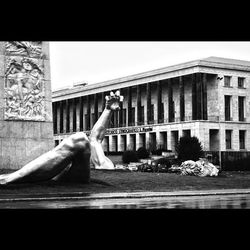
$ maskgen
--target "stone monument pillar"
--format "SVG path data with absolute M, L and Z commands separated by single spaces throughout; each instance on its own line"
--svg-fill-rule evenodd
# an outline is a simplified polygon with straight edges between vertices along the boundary
M 49 47 L 49 42 L 33 41 L 8 41 L 6 42 L 0 42 L 0 169 L 18 169 L 54 147 L 53 138 L 52 107 L 50 72 Z

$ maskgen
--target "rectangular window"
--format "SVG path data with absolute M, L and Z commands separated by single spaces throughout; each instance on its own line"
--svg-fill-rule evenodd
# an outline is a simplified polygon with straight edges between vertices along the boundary
M 229 76 L 224 76 L 224 86 L 226 87 L 230 87 L 231 81 L 231 77 Z
M 238 107 L 239 121 L 243 121 L 245 120 L 244 113 L 244 109 L 245 97 L 239 96 L 238 99 Z
M 225 96 L 225 121 L 230 121 L 231 119 L 231 96 Z
M 232 147 L 231 143 L 232 145 L 231 140 L 232 134 L 232 130 L 228 130 L 224 131 L 226 132 L 226 139 L 225 137 L 226 141 L 226 149 L 231 149 Z
M 241 77 L 238 77 L 238 87 L 240 88 L 244 88 L 244 84 L 245 78 Z
M 240 145 L 240 149 L 245 149 L 245 137 L 246 131 L 244 130 L 240 130 L 239 133 L 239 139 Z

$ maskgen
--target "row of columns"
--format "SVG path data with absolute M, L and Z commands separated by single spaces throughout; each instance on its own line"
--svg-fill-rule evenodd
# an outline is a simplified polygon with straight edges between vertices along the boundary
M 178 141 L 184 132 L 181 130 L 175 130 L 173 131 L 161 131 L 141 133 L 131 134 L 126 134 L 110 135 L 106 136 L 102 143 L 103 145 L 104 151 L 109 152 L 123 152 L 126 150 L 136 150 L 141 147 L 146 147 L 147 149 L 151 148 L 152 149 L 162 148 L 166 150 L 170 150 L 175 151 L 175 146 Z M 191 129 L 188 134 L 191 135 Z
M 164 80 L 153 83 L 120 89 L 121 95 L 125 96 L 126 103 L 121 104 L 121 110 L 114 112 L 110 123 L 110 127 L 119 127 L 139 125 L 155 124 L 165 122 L 176 122 L 175 112 L 176 106 L 173 99 L 173 85 L 176 84 L 179 86 L 179 108 L 180 121 L 185 121 L 185 79 L 181 75 L 180 77 L 171 79 Z M 90 130 L 94 125 L 105 106 L 105 95 L 109 95 L 109 92 L 102 92 L 104 93 L 97 94 L 65 100 L 53 103 L 54 134 L 65 133 Z M 206 78 L 206 74 L 199 73 L 192 75 L 192 116 L 193 120 L 201 119 L 206 120 L 207 118 L 207 101 Z M 168 105 L 168 121 L 164 115 L 164 103 L 162 99 L 162 89 L 163 85 L 167 85 Z M 146 93 L 145 112 L 143 107 L 141 97 L 143 88 L 146 89 Z M 153 84 L 156 85 L 156 102 L 154 106 L 152 103 L 152 94 Z M 132 95 L 135 91 L 136 101 L 136 108 L 132 107 Z M 84 113 L 83 110 L 84 106 L 86 107 Z

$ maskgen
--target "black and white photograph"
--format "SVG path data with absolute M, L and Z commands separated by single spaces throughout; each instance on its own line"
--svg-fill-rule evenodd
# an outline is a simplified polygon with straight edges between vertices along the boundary
M 250 41 L 0 41 L 0 210 L 35 209 L 98 209 L 127 210 L 164 209 L 219 210 L 250 209 Z

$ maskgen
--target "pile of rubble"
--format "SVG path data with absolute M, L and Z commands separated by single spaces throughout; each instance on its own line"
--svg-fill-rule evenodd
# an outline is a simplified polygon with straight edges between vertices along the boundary
M 190 160 L 184 161 L 180 166 L 174 165 L 168 170 L 171 172 L 179 173 L 182 175 L 190 175 L 203 177 L 206 176 L 218 176 L 219 170 L 219 168 L 214 165 L 204 158 L 200 158 L 198 161 L 194 161 Z

